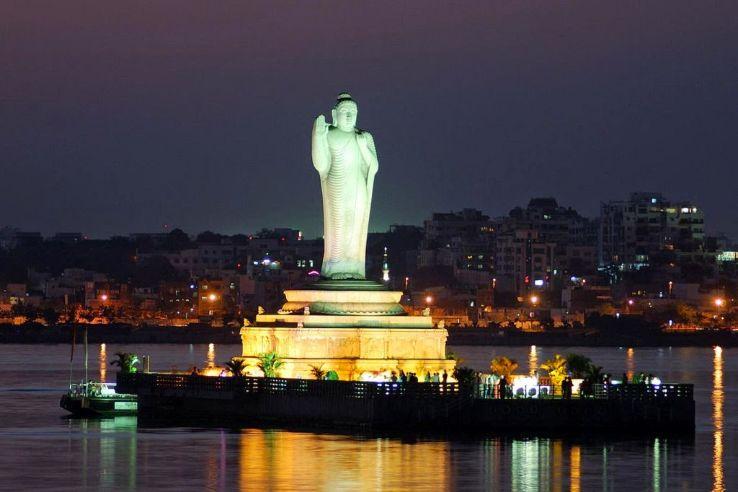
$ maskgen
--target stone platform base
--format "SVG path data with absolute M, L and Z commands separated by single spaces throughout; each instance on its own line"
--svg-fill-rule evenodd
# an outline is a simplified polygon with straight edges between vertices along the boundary
M 248 367 L 247 372 L 256 375 L 262 374 L 256 366 L 259 354 L 276 352 L 285 363 L 280 372 L 281 377 L 312 379 L 311 366 L 321 367 L 325 371 L 335 370 L 341 379 L 354 380 L 396 371 L 415 372 L 421 378 L 427 372 L 453 371 L 455 361 L 446 359 L 445 346 L 448 331 L 437 328 L 362 328 L 358 327 L 304 328 L 277 326 L 248 326 L 241 330 L 243 348 L 242 357 Z
M 394 371 L 397 375 L 401 369 L 406 373 L 414 372 L 422 382 L 426 373 L 441 373 L 446 370 L 450 379 L 455 365 L 455 360 L 435 359 L 352 359 L 346 358 L 336 359 L 314 358 L 283 358 L 284 365 L 279 370 L 280 377 L 305 379 L 315 379 L 313 372 L 313 366 L 325 371 L 335 371 L 341 380 L 364 380 L 388 376 Z M 247 367 L 246 374 L 258 376 L 262 374 L 258 369 L 256 365 L 259 359 L 255 357 L 234 357 L 234 359 L 243 359 Z
M 394 371 L 415 372 L 421 380 L 427 372 L 433 373 L 452 372 L 456 361 L 446 359 L 445 347 L 448 334 L 445 328 L 434 327 L 431 316 L 408 316 L 400 304 L 402 292 L 388 290 L 382 285 L 369 280 L 318 281 L 310 290 L 286 290 L 285 294 L 287 302 L 278 314 L 258 314 L 254 325 L 245 322 L 240 332 L 243 348 L 241 359 L 247 363 L 247 373 L 260 376 L 261 372 L 257 367 L 259 354 L 276 353 L 284 363 L 280 371 L 282 377 L 312 379 L 312 367 L 318 367 L 325 371 L 336 371 L 342 380 L 380 379 Z

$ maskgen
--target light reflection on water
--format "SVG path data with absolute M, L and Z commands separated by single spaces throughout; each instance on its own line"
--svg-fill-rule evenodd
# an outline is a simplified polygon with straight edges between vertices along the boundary
M 723 463 L 723 410 L 724 400 L 723 377 L 723 364 L 722 351 L 721 347 L 715 347 L 713 361 L 713 385 L 712 398 L 714 431 L 713 436 L 713 491 L 725 491 Z
M 99 359 L 99 379 L 102 383 L 107 381 L 107 358 L 106 343 L 100 344 L 99 353 L 98 359 Z
M 635 374 L 635 367 L 634 348 L 628 348 L 626 352 L 626 374 L 629 381 L 632 381 Z
M 206 363 L 206 367 L 211 368 L 215 366 L 215 344 L 211 342 L 208 346 Z
M 535 345 L 531 345 L 529 355 L 529 375 L 534 376 L 538 370 L 538 366 L 537 349 Z
M 501 354 L 529 362 L 528 371 L 536 367 L 538 359 L 574 351 L 583 353 L 616 375 L 625 370 L 652 372 L 667 381 L 676 379 L 696 383 L 697 431 L 693 440 L 673 437 L 535 437 L 457 436 L 450 439 L 364 436 L 265 429 L 228 429 L 150 428 L 138 426 L 136 418 L 127 417 L 105 420 L 63 419 L 57 401 L 67 381 L 68 346 L 0 346 L 0 443 L 12 442 L 13 446 L 0 446 L 0 483 L 22 483 L 25 488 L 43 488 L 55 483 L 74 489 L 121 489 L 152 488 L 225 490 L 267 488 L 277 490 L 316 489 L 395 489 L 582 490 L 614 490 L 626 487 L 636 490 L 701 489 L 730 490 L 733 482 L 731 468 L 736 461 L 736 424 L 723 416 L 735 414 L 737 407 L 729 395 L 735 393 L 737 368 L 732 358 L 738 350 L 682 349 L 639 349 L 637 366 L 633 350 L 552 348 L 454 347 L 454 351 L 477 369 L 487 369 L 490 358 Z M 240 347 L 197 345 L 108 346 L 99 346 L 100 374 L 105 375 L 108 353 L 126 351 L 152 355 L 152 369 L 186 368 L 204 360 L 214 362 L 216 348 L 222 360 L 238 353 Z M 41 347 L 46 358 L 29 366 L 27 361 L 36 357 Z

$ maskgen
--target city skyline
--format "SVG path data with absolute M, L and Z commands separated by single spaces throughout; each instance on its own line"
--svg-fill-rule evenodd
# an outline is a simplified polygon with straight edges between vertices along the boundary
M 735 4 L 702 5 L 697 17 L 690 2 L 625 6 L 603 3 L 576 2 L 570 5 L 467 5 L 462 7 L 377 4 L 373 6 L 310 4 L 272 11 L 267 4 L 212 6 L 205 12 L 186 2 L 176 9 L 153 3 L 140 9 L 74 4 L 38 6 L 17 4 L 0 6 L 0 16 L 8 21 L 0 61 L 7 68 L 0 102 L 4 115 L 0 132 L 4 178 L 0 193 L 6 224 L 47 232 L 80 229 L 98 238 L 122 231 L 157 231 L 166 223 L 188 230 L 251 231 L 275 224 L 303 229 L 309 237 L 321 234 L 319 183 L 309 162 L 310 123 L 343 90 L 350 90 L 361 106 L 358 125 L 376 132 L 381 163 L 370 229 L 382 230 L 392 223 L 419 223 L 429 211 L 474 207 L 496 216 L 521 203 L 520 197 L 554 196 L 588 216 L 596 216 L 600 201 L 622 198 L 630 190 L 654 190 L 701 205 L 713 231 L 738 236 L 738 212 L 724 204 L 734 189 L 728 177 L 738 158 L 733 135 L 738 120 L 731 81 L 738 75 L 734 46 L 738 43 Z
M 131 235 L 168 233 L 179 229 L 191 237 L 204 233 L 212 233 L 223 236 L 234 236 L 238 235 L 255 236 L 264 231 L 269 232 L 281 230 L 290 230 L 299 231 L 303 239 L 322 239 L 322 230 L 317 231 L 313 234 L 298 225 L 289 227 L 282 224 L 266 224 L 258 229 L 234 231 L 225 231 L 205 228 L 195 229 L 185 229 L 176 224 L 164 224 L 157 230 L 140 230 L 118 231 L 106 236 L 96 236 L 81 230 L 32 231 L 14 224 L 0 224 L 0 233 L 4 229 L 8 232 L 15 230 L 26 233 L 40 233 L 45 238 L 52 238 L 57 235 L 81 234 L 84 239 L 96 240 Z M 568 209 L 591 221 L 599 221 L 603 215 L 601 210 L 593 216 L 589 216 L 574 207 L 558 201 L 557 197 L 530 197 L 530 199 L 510 207 L 502 214 L 493 214 L 483 209 L 478 209 L 471 207 L 463 207 L 453 210 L 438 210 L 428 211 L 420 221 L 413 223 L 390 222 L 384 227 L 373 227 L 371 223 L 368 231 L 372 234 L 388 232 L 394 226 L 414 226 L 422 229 L 425 223 L 433 218 L 437 214 L 459 214 L 465 210 L 478 211 L 488 217 L 490 221 L 495 222 L 503 221 L 513 212 L 524 209 L 535 201 L 546 200 L 554 200 L 558 207 Z M 633 195 L 653 195 L 660 200 L 666 199 L 666 203 L 659 202 L 659 206 L 663 210 L 676 207 L 683 203 L 689 203 L 690 207 L 700 204 L 686 200 L 681 200 L 663 196 L 661 192 L 651 190 L 647 192 L 641 191 L 635 191 L 627 193 L 621 198 L 603 201 L 602 205 L 627 201 Z M 708 218 L 704 223 L 706 237 L 725 238 L 730 241 L 735 241 L 734 237 L 722 231 L 717 231 L 712 228 Z

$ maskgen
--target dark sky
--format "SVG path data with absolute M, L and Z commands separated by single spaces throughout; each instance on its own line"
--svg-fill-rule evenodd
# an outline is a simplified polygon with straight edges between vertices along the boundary
M 419 223 L 432 212 L 473 206 L 497 216 L 535 196 L 552 196 L 588 215 L 597 215 L 600 201 L 625 198 L 630 190 L 662 191 L 671 198 L 692 200 L 706 209 L 708 229 L 738 236 L 738 2 L 653 1 L 487 2 L 364 2 L 146 1 L 102 2 L 7 0 L 0 3 L 0 223 L 44 232 L 79 231 L 95 236 L 162 229 L 164 223 L 190 231 L 250 232 L 265 226 L 295 227 L 318 236 L 322 222 L 319 179 L 310 162 L 309 135 L 315 115 L 328 114 L 338 91 L 349 90 L 360 104 L 359 125 L 373 131 L 380 158 L 370 230 L 384 230 L 390 223 Z

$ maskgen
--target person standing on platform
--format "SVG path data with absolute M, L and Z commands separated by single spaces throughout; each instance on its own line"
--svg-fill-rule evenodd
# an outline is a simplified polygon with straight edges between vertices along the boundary
M 505 376 L 503 375 L 500 380 L 498 385 L 499 397 L 501 399 L 505 399 L 507 395 L 507 380 Z

